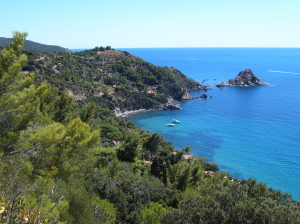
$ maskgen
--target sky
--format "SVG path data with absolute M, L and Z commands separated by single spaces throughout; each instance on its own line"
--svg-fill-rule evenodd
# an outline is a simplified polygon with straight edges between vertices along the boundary
M 12 37 L 14 31 L 25 32 L 29 33 L 27 39 L 40 43 L 60 46 L 71 49 L 93 48 L 97 46 L 110 46 L 114 48 L 150 48 L 173 47 L 291 47 L 300 48 L 300 16 L 299 12 L 300 6 L 300 0 L 47 0 L 0 0 L 1 11 L 0 16 L 0 37 Z

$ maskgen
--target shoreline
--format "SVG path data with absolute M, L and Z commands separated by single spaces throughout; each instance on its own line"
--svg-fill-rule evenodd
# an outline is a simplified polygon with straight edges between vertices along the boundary
M 156 109 L 137 109 L 139 110 L 134 110 L 122 112 L 116 112 L 115 110 L 115 113 L 116 117 L 120 117 L 125 118 L 129 116 L 130 115 L 131 115 L 144 112 L 154 111 Z
M 115 109 L 114 112 L 116 117 L 119 117 L 126 118 L 130 115 L 136 114 L 138 113 L 154 111 L 163 110 L 178 110 L 183 109 L 180 107 L 180 103 L 182 102 L 194 100 L 199 99 L 206 99 L 208 98 L 206 94 L 204 94 L 200 96 L 194 97 L 190 96 L 189 92 L 187 92 L 183 98 L 182 100 L 174 100 L 174 99 L 169 97 L 167 103 L 157 108 L 145 109 L 140 109 L 127 111 L 121 112 L 120 109 Z M 201 92 L 199 91 L 191 91 L 194 92 Z M 203 97 L 203 95 L 206 95 L 206 97 Z M 212 98 L 212 96 L 209 97 Z
M 160 106 L 159 108 L 144 109 L 140 109 L 128 111 L 121 112 L 119 109 L 117 109 L 113 112 L 115 112 L 115 116 L 118 117 L 126 118 L 127 117 L 130 115 L 136 114 L 138 113 L 154 111 L 160 110 L 164 110 L 164 107 L 167 105 L 174 105 L 174 106 L 179 104 L 180 101 L 174 100 L 174 99 L 169 97 L 168 99 L 168 103 L 165 104 Z

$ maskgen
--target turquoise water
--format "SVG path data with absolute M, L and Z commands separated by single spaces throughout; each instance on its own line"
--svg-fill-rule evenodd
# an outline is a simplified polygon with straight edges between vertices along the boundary
M 164 49 L 123 49 L 156 65 L 176 67 L 189 77 L 199 82 L 208 79 L 204 84 L 208 85 L 213 89 L 206 93 L 213 97 L 206 100 L 201 99 L 181 103 L 182 110 L 176 111 L 157 111 L 133 115 L 128 118 L 142 128 L 163 135 L 166 141 L 171 141 L 178 150 L 190 144 L 194 155 L 206 158 L 208 162 L 213 161 L 217 162 L 221 170 L 227 171 L 235 177 L 244 179 L 253 178 L 265 182 L 268 186 L 292 194 L 295 200 L 300 200 L 300 193 L 299 189 L 300 181 L 300 91 L 299 87 L 300 81 L 300 49 L 274 48 L 168 48 Z M 269 82 L 272 86 L 266 87 L 229 87 L 221 89 L 214 87 L 214 85 L 235 77 L 239 72 L 249 67 L 263 82 Z M 182 122 L 174 127 L 165 127 L 174 118 Z M 192 95 L 196 96 L 203 93 L 193 92 Z

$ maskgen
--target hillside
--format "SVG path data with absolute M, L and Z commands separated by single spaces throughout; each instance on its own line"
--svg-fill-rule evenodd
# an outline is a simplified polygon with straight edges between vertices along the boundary
M 97 49 L 79 54 L 62 53 L 54 54 L 38 54 L 34 52 L 26 52 L 31 58 L 31 63 L 25 67 L 26 57 L 21 51 L 25 38 L 25 34 L 15 33 L 14 42 L 0 51 L 0 176 L 0 215 L 0 223 L 71 223 L 107 224 L 130 223 L 160 223 L 169 224 L 218 223 L 222 224 L 243 223 L 300 223 L 300 202 L 292 201 L 291 195 L 269 188 L 264 184 L 253 179 L 239 180 L 220 170 L 215 163 L 207 163 L 204 158 L 195 158 L 190 154 L 190 145 L 179 150 L 156 133 L 150 133 L 137 128 L 131 121 L 114 116 L 112 111 L 98 106 L 94 103 L 85 103 L 88 99 L 88 80 L 93 79 L 89 87 L 105 93 L 98 97 L 107 103 L 117 99 L 124 107 L 132 95 L 136 106 L 145 105 L 135 97 L 147 90 L 155 91 L 156 96 L 180 98 L 183 91 L 199 88 L 198 84 L 182 75 L 178 70 L 154 66 L 125 52 L 112 51 L 108 49 L 104 52 Z M 73 94 L 82 92 L 81 98 L 75 95 L 78 101 L 86 104 L 81 106 L 74 102 L 74 98 L 47 82 L 39 83 L 46 79 L 64 89 L 72 88 Z M 33 73 L 25 72 L 30 68 L 37 71 L 38 83 Z M 125 88 L 119 95 L 115 88 Z M 98 71 L 99 76 L 95 76 L 94 70 Z M 146 100 L 148 95 L 144 95 L 142 100 Z
M 60 52 L 63 51 L 69 52 L 71 51 L 67 49 L 59 46 L 50 45 L 42 44 L 35 42 L 32 41 L 26 40 L 24 45 L 24 49 L 31 50 L 48 53 Z M 8 38 L 0 37 L 0 47 L 6 46 L 10 41 L 11 43 L 13 39 L 12 38 Z
M 29 59 L 28 65 L 23 68 L 23 72 L 35 72 L 37 82 L 40 83 L 45 80 L 67 92 L 71 96 L 75 98 L 79 103 L 94 102 L 100 106 L 112 110 L 125 111 L 129 110 L 162 108 L 163 105 L 173 100 L 181 100 L 185 99 L 189 91 L 204 90 L 207 88 L 187 77 L 178 70 L 171 67 L 162 67 L 156 66 L 126 52 L 113 50 L 109 47 L 96 47 L 95 49 L 72 53 L 73 52 L 58 52 L 54 54 L 49 54 L 30 51 L 25 51 Z

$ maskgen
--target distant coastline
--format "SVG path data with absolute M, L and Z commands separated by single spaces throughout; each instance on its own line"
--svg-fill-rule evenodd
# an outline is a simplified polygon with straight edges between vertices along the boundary
M 72 51 L 67 48 L 61 47 L 60 46 L 43 44 L 28 40 L 25 40 L 25 43 L 23 49 L 27 50 L 31 50 L 35 51 L 48 53 L 61 52 L 69 52 Z M 13 39 L 11 38 L 0 37 L 0 47 L 4 47 L 5 46 L 9 43 L 13 41 Z
M 81 49 L 69 49 L 70 51 L 75 52 L 79 52 L 87 50 L 91 50 L 91 48 L 85 48 Z

